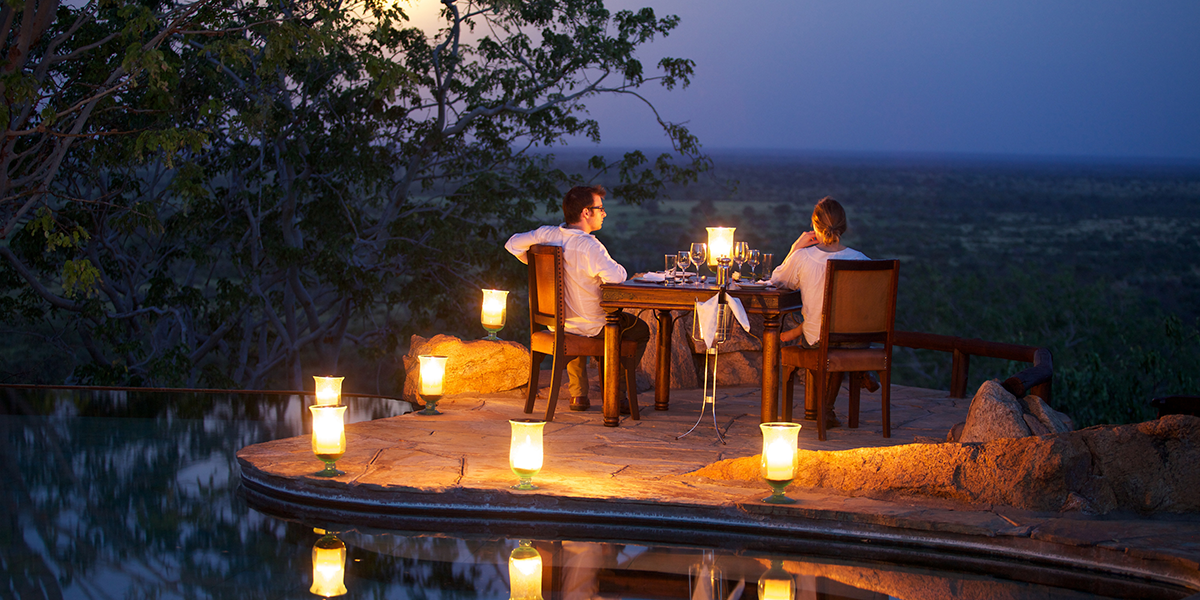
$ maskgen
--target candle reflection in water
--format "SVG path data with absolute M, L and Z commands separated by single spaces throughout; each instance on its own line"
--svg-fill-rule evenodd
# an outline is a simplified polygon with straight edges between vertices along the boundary
M 794 578 L 784 569 L 778 560 L 773 560 L 772 565 L 760 578 L 758 585 L 758 600 L 794 600 L 796 589 Z
M 525 490 L 539 489 L 531 483 L 532 477 L 538 473 L 543 465 L 543 429 L 546 421 L 531 419 L 510 420 L 511 429 L 510 452 L 510 467 L 520 480 L 512 489 Z
M 325 534 L 313 545 L 312 558 L 313 582 L 310 589 L 311 593 L 328 598 L 343 595 L 348 591 L 344 584 L 345 566 L 347 552 L 345 544 L 331 532 L 323 532 L 317 528 L 316 532 Z
M 510 555 L 509 562 L 510 587 L 512 600 L 542 600 L 542 579 L 543 563 L 539 552 L 533 548 L 531 540 L 520 540 L 518 547 L 514 549 Z

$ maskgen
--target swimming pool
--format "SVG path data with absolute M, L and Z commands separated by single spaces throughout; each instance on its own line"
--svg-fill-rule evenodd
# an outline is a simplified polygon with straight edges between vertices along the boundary
M 942 568 L 965 564 L 941 553 L 795 539 L 775 540 L 730 534 L 620 528 L 591 523 L 542 525 L 523 521 L 417 518 L 387 530 L 365 528 L 361 523 L 320 520 L 254 506 L 240 491 L 236 451 L 250 444 L 300 435 L 306 431 L 305 406 L 302 397 L 2 389 L 0 428 L 3 432 L 5 524 L 0 544 L 0 598 L 313 598 L 313 549 L 319 540 L 336 537 L 346 548 L 342 578 L 349 598 L 508 598 L 511 593 L 510 557 L 524 539 L 542 562 L 541 592 L 545 598 L 624 598 L 759 597 L 759 581 L 791 580 L 797 598 L 1090 598 L 1105 597 L 1182 598 L 1190 593 L 1182 588 L 1088 572 L 1056 570 L 1018 562 L 981 564 L 955 571 Z M 349 422 L 392 416 L 409 410 L 403 402 L 350 398 Z

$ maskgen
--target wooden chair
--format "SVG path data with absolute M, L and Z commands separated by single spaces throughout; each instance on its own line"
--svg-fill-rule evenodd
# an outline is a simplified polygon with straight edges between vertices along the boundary
M 882 392 L 883 437 L 890 437 L 890 371 L 894 333 L 894 322 L 898 280 L 898 260 L 829 260 L 827 264 L 820 341 L 817 348 L 789 346 L 782 349 L 781 361 L 784 371 L 784 391 L 783 420 L 791 421 L 794 377 L 797 369 L 805 369 L 807 374 L 806 397 L 815 399 L 818 440 L 826 440 L 825 413 L 837 395 L 837 388 L 829 389 L 829 373 L 850 372 L 850 404 L 849 427 L 858 427 L 860 389 L 859 381 L 865 371 L 878 371 Z M 867 345 L 873 342 L 883 347 L 846 348 L 842 344 Z
M 564 326 L 565 310 L 563 275 L 563 251 L 561 247 L 539 244 L 531 247 L 526 254 L 529 270 L 529 298 L 531 337 L 530 343 L 531 359 L 530 383 L 524 413 L 532 413 L 539 385 L 540 364 L 545 356 L 552 356 L 552 371 L 550 392 L 545 421 L 552 422 L 564 372 L 569 359 L 581 356 L 604 357 L 604 338 L 593 338 L 567 333 Z M 621 342 L 620 351 L 632 419 L 640 420 L 636 389 L 636 366 L 633 362 L 636 352 L 636 342 Z M 550 327 L 554 330 L 533 331 L 538 325 Z

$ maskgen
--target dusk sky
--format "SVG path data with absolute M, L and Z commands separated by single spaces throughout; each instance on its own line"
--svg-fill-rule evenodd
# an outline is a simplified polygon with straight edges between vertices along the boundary
M 689 90 L 648 91 L 666 120 L 686 121 L 708 150 L 733 148 L 847 152 L 983 154 L 1060 157 L 1200 159 L 1200 0 L 1005 0 L 999 3 L 970 0 L 767 0 L 750 3 L 697 0 L 609 0 L 610 9 L 652 7 L 658 15 L 679 14 L 682 23 L 669 37 L 656 40 L 639 55 L 649 68 L 662 55 L 692 58 L 697 72 Z M 631 98 L 589 100 L 591 115 L 600 121 L 604 146 L 661 146 L 666 143 L 648 111 Z

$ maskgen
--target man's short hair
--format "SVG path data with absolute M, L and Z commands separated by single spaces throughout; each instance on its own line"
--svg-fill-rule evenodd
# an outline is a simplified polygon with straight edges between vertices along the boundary
M 583 209 L 592 206 L 595 197 L 604 198 L 608 192 L 600 185 L 594 186 L 577 186 L 568 191 L 564 197 L 562 205 L 565 223 L 569 224 L 580 222 Z

